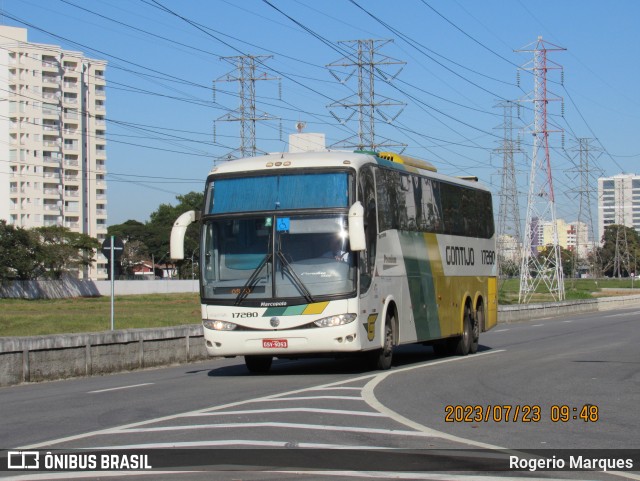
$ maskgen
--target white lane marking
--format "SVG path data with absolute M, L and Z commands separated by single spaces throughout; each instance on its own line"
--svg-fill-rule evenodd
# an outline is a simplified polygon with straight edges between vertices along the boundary
M 629 479 L 640 480 L 640 475 L 627 472 L 611 471 L 607 471 L 607 474 L 609 474 Z
M 349 432 L 406 436 L 411 437 L 431 437 L 430 435 L 423 432 L 401 430 L 342 426 L 295 423 L 272 422 L 263 422 L 259 423 L 232 423 L 210 424 L 186 425 L 179 425 L 145 428 L 131 428 L 114 431 L 110 434 L 120 434 L 162 432 L 209 429 L 259 428 L 276 428 L 299 429 L 329 431 Z
M 343 410 L 332 409 L 310 408 L 284 408 L 280 409 L 267 409 L 251 410 L 229 411 L 216 412 L 193 415 L 198 417 L 207 416 L 218 416 L 235 415 L 256 414 L 283 413 L 296 412 L 319 413 L 326 414 L 342 414 L 352 416 L 381 417 L 385 417 L 386 416 L 378 412 Z M 183 417 L 191 417 L 191 415 L 186 415 Z
M 328 399 L 335 400 L 351 400 L 362 401 L 361 397 L 349 396 L 332 396 L 302 396 L 280 397 L 260 400 L 260 402 L 273 402 L 286 401 L 309 400 L 324 400 Z
M 544 479 L 544 481 L 566 481 L 567 478 L 528 478 L 524 476 L 520 477 L 500 476 L 467 475 L 461 474 L 451 474 L 446 472 L 436 473 L 414 472 L 392 472 L 370 471 L 332 471 L 328 470 L 316 471 L 311 471 L 294 470 L 290 471 L 261 471 L 261 473 L 276 473 L 302 475 L 307 475 L 345 477 L 411 480 L 434 480 L 439 481 L 445 479 L 449 481 L 523 481 L 529 479 Z
M 309 389 L 309 391 L 313 391 L 332 390 L 349 390 L 360 391 L 363 389 L 360 387 L 350 387 L 344 386 L 346 387 L 314 387 Z
M 537 324 L 535 325 L 530 326 L 532 327 L 541 327 L 545 325 L 543 324 Z
M 570 320 L 565 320 L 560 322 L 564 323 L 571 323 L 574 321 Z
M 99 393 L 121 390 L 139 387 L 150 385 L 152 385 L 155 383 L 143 383 L 141 384 L 131 385 L 127 386 L 123 386 L 112 388 L 97 390 L 92 391 L 88 392 L 88 394 Z
M 154 471 L 106 471 L 74 472 L 50 473 L 35 473 L 28 475 L 20 475 L 2 478 L 3 481 L 27 481 L 50 480 L 55 480 L 80 479 L 91 478 L 96 479 L 100 478 L 138 476 L 152 476 L 156 478 L 160 475 L 166 474 L 173 476 L 183 474 L 199 473 L 203 471 L 177 471 L 172 470 L 168 471 Z
M 306 476 L 312 475 L 321 476 L 331 476 L 343 478 L 348 477 L 409 480 L 413 479 L 420 480 L 439 480 L 446 479 L 452 481 L 494 481 L 498 479 L 502 481 L 520 481 L 533 478 L 520 477 L 469 475 L 443 473 L 405 472 L 348 471 L 333 471 L 323 470 L 319 471 L 287 470 L 261 470 L 260 473 L 269 474 L 293 475 Z M 14 476 L 2 479 L 4 481 L 24 481 L 57 480 L 96 478 L 97 472 L 65 472 L 63 473 L 46 473 Z M 180 471 L 175 470 L 167 471 L 113 471 L 104 473 L 104 477 L 155 476 L 167 474 L 173 477 L 180 474 L 215 473 L 220 473 L 221 471 L 200 470 Z M 566 478 L 544 478 L 545 481 L 566 481 Z M 629 479 L 640 479 L 640 477 L 626 473 Z M 607 474 L 619 474 L 615 472 L 607 471 Z
M 413 429 L 423 432 L 430 436 L 449 440 L 482 448 L 518 452 L 518 451 L 469 439 L 447 434 L 433 429 L 413 421 L 388 408 L 379 402 L 374 394 L 374 390 L 377 385 L 389 376 L 401 372 L 430 366 L 446 362 L 451 362 L 488 355 L 495 353 L 503 352 L 506 350 L 497 350 L 475 354 L 473 357 L 461 357 L 446 359 L 432 363 L 409 367 L 379 374 L 366 384 L 363 390 L 363 397 L 368 404 L 374 409 L 386 415 L 390 418 Z M 607 471 L 607 474 L 611 474 L 628 479 L 640 480 L 640 476 L 629 472 L 611 471 Z M 495 477 L 479 477 L 478 481 L 483 480 L 496 479 Z M 447 474 L 446 479 L 453 480 L 458 479 Z M 465 479 L 468 481 L 474 478 L 469 477 L 461 477 L 460 480 Z M 500 481 L 505 481 L 509 479 L 500 477 Z M 510 478 L 513 479 L 523 479 L 521 478 Z M 415 479 L 423 479 L 419 477 Z
M 100 435 L 107 435 L 115 431 L 119 431 L 130 428 L 163 422 L 172 421 L 182 417 L 208 413 L 250 404 L 268 401 L 281 397 L 291 396 L 302 393 L 307 392 L 310 388 L 302 388 L 287 392 L 249 399 L 201 409 L 166 416 L 128 424 L 115 427 L 78 434 L 24 446 L 18 449 L 24 450 L 44 448 L 54 445 L 78 440 Z M 344 384 L 349 384 L 373 378 L 376 374 L 369 374 L 341 381 L 315 386 L 317 388 L 336 386 L 340 386 Z
M 509 329 L 500 329 L 502 330 L 498 330 L 494 331 L 497 333 L 498 332 L 505 332 L 511 330 Z
M 489 449 L 505 449 L 498 446 L 467 439 L 441 432 L 428 427 L 411 420 L 388 408 L 377 400 L 374 393 L 375 387 L 388 377 L 397 373 L 420 368 L 427 368 L 434 365 L 452 362 L 458 362 L 462 360 L 472 359 L 502 352 L 506 350 L 498 350 L 479 353 L 472 356 L 451 358 L 446 359 L 427 364 L 409 367 L 379 374 L 366 385 L 363 390 L 363 398 L 371 407 L 377 411 L 387 415 L 388 417 L 417 431 L 422 432 L 431 437 L 436 437 L 474 446 Z
M 205 447 L 236 446 L 253 446 L 291 449 L 292 442 L 288 441 L 239 440 L 225 439 L 227 440 L 201 441 L 179 442 L 145 443 L 126 445 L 105 446 L 93 447 L 89 449 L 96 450 L 102 450 L 106 451 L 111 450 L 128 449 L 155 449 L 178 448 L 200 448 Z M 392 447 L 349 445 L 321 443 L 310 443 L 300 442 L 295 444 L 296 448 L 332 449 L 339 450 L 373 450 L 380 451 L 397 449 Z
M 624 313 L 616 314 L 601 316 L 603 318 L 611 318 L 628 316 L 634 313 L 630 312 L 628 313 Z
M 306 392 L 311 388 L 302 388 L 287 392 L 234 402 L 202 409 L 190 411 L 123 425 L 112 428 L 108 428 L 79 434 L 32 444 L 18 448 L 22 450 L 37 449 L 87 438 L 100 435 L 107 435 L 113 432 L 158 423 L 170 421 L 187 416 L 191 416 L 233 408 L 249 404 L 273 400 L 282 397 L 291 396 Z M 317 386 L 315 388 L 326 388 L 359 382 L 374 378 L 380 374 L 375 373 Z M 411 366 L 388 372 L 400 372 L 441 363 L 459 360 L 470 359 L 467 357 L 460 357 L 447 360 L 436 361 L 415 366 Z M 504 352 L 504 350 L 497 350 L 474 355 L 473 358 L 493 353 Z

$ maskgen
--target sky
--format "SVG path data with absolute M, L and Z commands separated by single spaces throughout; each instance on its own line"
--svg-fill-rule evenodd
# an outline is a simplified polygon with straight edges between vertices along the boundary
M 502 182 L 503 146 L 504 101 L 515 101 L 513 127 L 524 153 L 515 156 L 520 207 L 525 209 L 533 141 L 532 132 L 533 53 L 529 51 L 541 36 L 548 49 L 548 116 L 557 217 L 573 222 L 578 216 L 580 180 L 577 138 L 589 138 L 593 220 L 596 222 L 596 177 L 640 172 L 640 88 L 640 29 L 640 2 L 633 0 L 594 1 L 540 0 L 535 2 L 494 0 L 248 0 L 3 0 L 0 4 L 1 24 L 28 28 L 28 41 L 56 45 L 107 61 L 107 139 L 108 225 L 134 219 L 145 223 L 161 203 L 176 205 L 176 196 L 203 189 L 205 178 L 214 164 L 242 145 L 239 118 L 238 56 L 256 56 L 255 107 L 262 121 L 256 123 L 256 147 L 266 153 L 286 151 L 288 137 L 302 121 L 305 132 L 325 133 L 328 146 L 357 136 L 359 125 L 352 108 L 339 106 L 340 102 L 353 104 L 358 90 L 358 70 L 352 66 L 358 41 L 375 40 L 377 68 L 374 85 L 376 109 L 375 139 L 391 144 L 386 150 L 403 150 L 404 154 L 428 160 L 446 175 L 475 175 L 499 197 Z

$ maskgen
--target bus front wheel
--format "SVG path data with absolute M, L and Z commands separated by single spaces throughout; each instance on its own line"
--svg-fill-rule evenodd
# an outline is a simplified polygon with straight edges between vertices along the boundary
M 384 331 L 384 343 L 382 349 L 375 350 L 371 354 L 371 363 L 373 368 L 381 370 L 387 370 L 391 367 L 393 354 L 395 326 L 395 317 L 392 315 L 388 315 L 386 319 Z
M 270 369 L 272 362 L 273 358 L 272 356 L 250 355 L 246 355 L 245 358 L 245 363 L 247 368 L 251 373 L 262 374 L 267 373 Z

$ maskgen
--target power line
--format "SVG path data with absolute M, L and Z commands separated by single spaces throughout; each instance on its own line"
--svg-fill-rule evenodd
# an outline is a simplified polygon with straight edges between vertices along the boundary
M 520 66 L 516 64 L 502 55 L 490 48 L 469 34 L 442 14 L 432 6 L 425 0 L 421 0 L 424 5 L 426 6 L 448 23 L 468 38 L 499 58 L 503 60 L 509 64 L 517 68 Z

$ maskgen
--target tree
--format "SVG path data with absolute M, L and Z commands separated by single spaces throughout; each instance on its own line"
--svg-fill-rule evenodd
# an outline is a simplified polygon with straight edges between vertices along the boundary
M 602 239 L 602 245 L 598 250 L 598 255 L 597 257 L 600 261 L 600 267 L 605 275 L 610 277 L 617 276 L 627 277 L 632 272 L 637 275 L 638 269 L 638 258 L 640 254 L 640 236 L 636 230 L 627 226 L 614 224 L 606 226 Z M 620 266 L 620 272 L 613 272 L 616 265 Z M 618 258 L 616 263 L 616 255 Z
M 8 279 L 27 280 L 37 278 L 40 272 L 39 266 L 40 250 L 40 245 L 36 236 L 31 232 L 25 229 L 7 224 L 5 220 L 0 220 L 0 279 L 4 280 Z
M 184 195 L 177 195 L 178 204 L 174 205 L 162 203 L 155 211 L 150 214 L 150 220 L 144 223 L 134 220 L 128 220 L 122 224 L 114 225 L 108 228 L 108 235 L 115 235 L 123 239 L 126 248 L 127 243 L 137 241 L 145 245 L 147 249 L 147 258 L 152 257 L 156 263 L 169 263 L 169 254 L 170 234 L 174 223 L 181 214 L 190 210 L 200 211 L 204 203 L 204 194 L 199 192 L 190 192 Z M 199 230 L 197 225 L 190 225 L 185 236 L 185 260 L 176 263 L 181 277 L 192 277 L 192 267 L 191 258 L 197 266 L 196 254 L 199 247 Z M 197 271 L 196 267 L 193 272 Z
M 513 259 L 507 259 L 501 256 L 498 258 L 499 266 L 499 270 L 503 276 L 508 278 L 511 277 L 515 277 L 519 275 L 520 265 L 516 263 Z
M 161 204 L 156 211 L 151 214 L 149 222 L 146 225 L 149 230 L 149 236 L 147 244 L 151 253 L 155 255 L 156 260 L 160 261 L 164 259 L 165 262 L 169 260 L 169 243 L 171 230 L 176 219 L 182 214 L 190 210 L 200 211 L 204 203 L 204 193 L 191 192 L 184 195 L 180 195 L 175 198 L 180 202 L 175 206 L 168 204 Z M 191 259 L 193 255 L 195 264 L 195 254 L 199 247 L 199 230 L 197 225 L 193 224 L 187 230 L 185 237 L 185 260 L 177 262 L 177 266 L 181 277 L 190 277 L 192 272 L 191 267 Z
M 134 275 L 134 268 L 141 263 L 150 258 L 147 246 L 142 242 L 138 240 L 130 240 L 125 243 L 123 253 L 120 259 L 120 261 L 124 274 L 128 276 Z
M 94 260 L 94 250 L 100 247 L 99 241 L 86 234 L 73 232 L 63 226 L 47 226 L 33 229 L 39 239 L 41 246 L 39 259 L 46 276 L 59 280 L 66 271 L 73 270 L 90 265 Z
M 562 265 L 563 275 L 566 278 L 571 276 L 574 271 L 575 260 L 572 252 L 560 246 L 560 256 Z M 549 258 L 554 259 L 554 255 L 551 255 L 552 245 L 547 245 L 539 252 L 538 256 L 543 256 Z
M 109 226 L 107 230 L 108 236 L 116 236 L 122 239 L 125 243 L 134 240 L 144 242 L 146 237 L 148 237 L 148 233 L 147 228 L 144 223 L 131 219 L 121 224 Z

